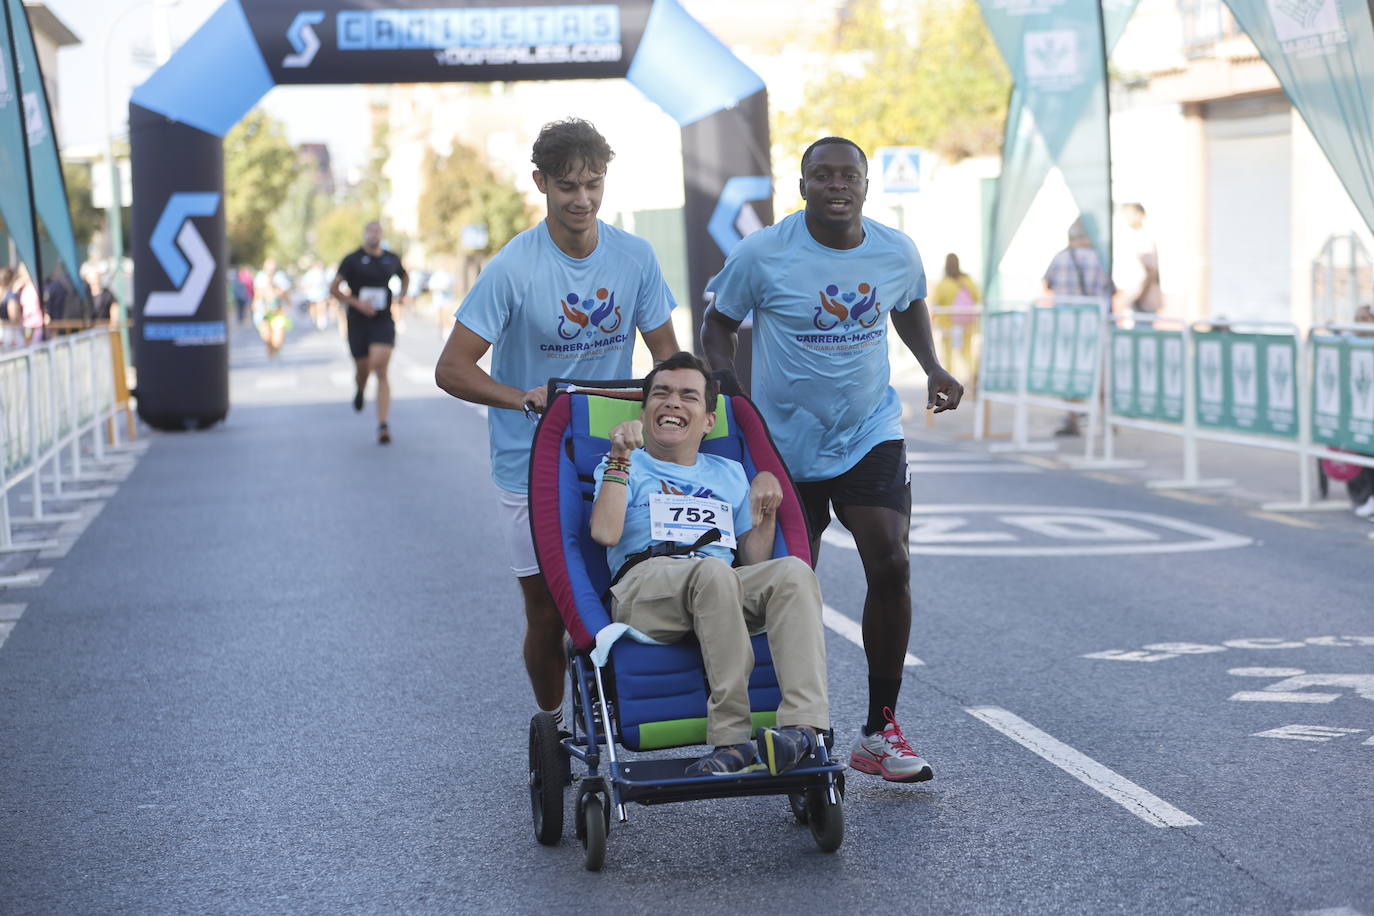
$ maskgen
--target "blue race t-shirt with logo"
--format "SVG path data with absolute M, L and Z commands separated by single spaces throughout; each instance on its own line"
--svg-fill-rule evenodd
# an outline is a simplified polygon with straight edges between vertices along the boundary
M 830 480 L 850 469 L 879 442 L 902 439 L 900 401 L 889 383 L 888 314 L 926 296 L 926 278 L 916 245 L 903 233 L 864 217 L 864 241 L 854 249 L 838 250 L 823 246 L 812 237 L 800 211 L 741 240 L 710 285 L 717 311 L 739 321 L 753 311 L 752 394 L 794 479 L 802 481 Z
M 650 495 L 654 493 L 680 494 L 724 501 L 732 505 L 734 533 L 737 540 L 752 528 L 752 518 L 748 502 L 749 484 L 742 465 L 738 462 L 712 454 L 698 453 L 695 465 L 688 466 L 657 460 L 642 447 L 632 452 L 624 527 L 618 543 L 607 549 L 608 568 L 614 576 L 629 555 L 646 549 L 655 542 L 651 536 Z M 716 542 L 699 549 L 703 552 L 732 563 L 734 555 L 731 549 Z M 600 495 L 607 459 L 595 469 L 596 495 Z
M 635 330 L 652 331 L 668 321 L 675 304 L 649 242 L 598 220 L 598 246 L 587 258 L 575 259 L 561 251 L 551 238 L 544 222 L 516 236 L 489 262 L 455 313 L 456 320 L 493 345 L 490 375 L 498 382 L 526 391 L 546 383 L 551 378 L 609 379 L 630 377 Z M 519 410 L 491 408 L 488 414 L 493 479 L 500 488 L 517 493 L 527 492 L 528 460 L 535 425 Z

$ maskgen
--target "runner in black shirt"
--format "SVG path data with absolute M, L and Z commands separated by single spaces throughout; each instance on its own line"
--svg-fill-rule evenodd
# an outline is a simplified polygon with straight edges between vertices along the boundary
M 379 221 L 368 222 L 363 231 L 363 246 L 343 259 L 331 286 L 331 295 L 346 306 L 349 348 L 356 365 L 356 390 L 353 402 L 355 411 L 361 411 L 364 403 L 364 390 L 369 372 L 377 377 L 376 401 L 379 443 L 386 444 L 391 441 L 387 422 L 389 410 L 390 392 L 387 371 L 395 339 L 395 325 L 390 309 L 392 298 L 388 284 L 393 275 L 400 278 L 400 300 L 406 299 L 408 276 L 398 255 L 381 247 L 382 229 Z

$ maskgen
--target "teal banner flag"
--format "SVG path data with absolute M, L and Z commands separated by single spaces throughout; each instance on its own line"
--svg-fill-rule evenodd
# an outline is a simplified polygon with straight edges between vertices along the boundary
M 1111 203 L 1105 53 L 1116 44 L 1139 0 L 1105 0 L 1100 4 L 1086 0 L 980 0 L 983 14 L 1014 77 L 1004 136 L 1003 160 L 993 221 L 989 231 L 985 263 L 988 298 L 997 297 L 997 268 L 1052 166 L 1059 165 L 1097 250 L 1106 264 L 1110 264 Z
M 31 266 L 35 264 L 36 247 L 35 228 L 28 183 L 28 151 L 21 114 L 22 96 L 20 89 L 18 63 L 10 42 L 10 35 L 15 34 L 10 18 L 10 4 L 6 3 L 0 22 L 0 177 L 0 216 L 4 219 L 6 231 L 14 240 L 21 262 Z M 0 262 L 7 258 L 8 252 L 0 252 Z
M 20 101 L 23 106 L 34 200 L 40 222 L 66 270 L 75 290 L 84 297 L 86 289 L 79 279 L 80 264 L 51 113 L 33 39 L 22 0 L 6 0 L 12 26 L 13 46 L 17 61 Z
M 1374 25 L 1368 0 L 1225 0 L 1233 14 L 1276 75 L 1287 96 L 1304 119 L 1369 228 L 1374 232 Z

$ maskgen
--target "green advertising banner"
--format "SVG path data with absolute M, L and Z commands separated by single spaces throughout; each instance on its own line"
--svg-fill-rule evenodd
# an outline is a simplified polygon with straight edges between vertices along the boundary
M 1346 387 L 1343 383 L 1348 374 L 1347 343 L 1343 338 L 1314 339 L 1312 371 L 1312 439 L 1314 443 L 1327 445 L 1336 448 L 1342 448 L 1348 410 L 1344 395 Z
M 1021 346 L 1024 323 L 1024 313 L 1017 311 L 989 312 L 984 319 L 983 351 L 982 358 L 984 367 L 983 384 L 986 391 L 1010 392 L 1018 389 L 1019 381 L 1018 367 L 1021 361 Z
M 1296 343 L 1288 336 L 1239 334 L 1222 331 L 1195 334 L 1197 358 L 1197 421 L 1200 426 L 1285 438 L 1296 438 L 1298 431 L 1297 414 Z
M 1374 454 L 1374 340 L 1343 337 L 1328 337 L 1315 340 L 1313 348 L 1312 437 L 1314 442 L 1334 448 Z
M 80 259 L 77 249 L 56 137 L 36 49 L 22 0 L 7 0 L 19 78 L 19 90 L 24 108 L 34 202 L 49 243 L 57 254 L 79 296 L 86 298 L 86 286 L 80 282 Z M 54 264 L 52 257 L 44 257 L 44 273 L 48 273 Z M 35 277 L 40 286 L 44 279 Z
M 7 3 L 0 11 L 0 175 L 5 177 L 0 183 L 0 218 L 4 220 L 6 233 L 14 239 L 20 261 L 34 269 L 37 242 L 28 181 L 28 151 L 22 109 L 24 102 L 19 80 L 19 60 L 10 47 L 9 36 L 13 30 L 9 21 L 10 9 Z M 8 251 L 2 251 L 0 259 L 8 260 Z
M 1080 399 L 1092 396 L 1097 368 L 1101 315 L 1098 305 L 1060 305 L 1050 308 L 1037 308 L 1032 310 L 1030 363 L 1027 378 L 1027 391 L 1069 399 Z
M 1157 331 L 1150 329 L 1123 329 L 1118 327 L 1112 329 L 1112 412 L 1119 416 L 1181 423 L 1184 416 L 1183 336 L 1181 331 Z
M 1369 454 L 1374 452 L 1374 341 L 1358 341 L 1352 340 L 1347 342 L 1346 363 L 1348 370 L 1345 389 L 1348 400 L 1348 409 L 1346 415 L 1344 446 L 1350 450 Z

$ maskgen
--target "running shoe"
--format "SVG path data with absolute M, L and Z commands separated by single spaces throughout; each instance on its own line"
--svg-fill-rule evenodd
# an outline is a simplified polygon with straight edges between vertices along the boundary
M 355 395 L 352 402 L 353 408 L 355 412 L 359 412 L 363 409 L 364 403 L 364 392 L 363 387 L 360 386 L 356 388 Z
M 746 743 L 737 745 L 717 746 L 708 754 L 688 765 L 684 775 L 694 777 L 729 776 L 761 769 L 763 765 L 757 761 L 756 750 L 754 743 Z
M 1370 496 L 1364 503 L 1354 509 L 1354 514 L 1359 517 L 1368 519 L 1374 516 L 1374 496 Z
M 815 735 L 810 729 L 799 726 L 783 726 L 759 729 L 757 741 L 759 754 L 771 774 L 776 775 L 783 773 L 795 767 L 814 747 Z
M 919 782 L 931 779 L 933 775 L 932 767 L 907 741 L 890 708 L 884 708 L 883 712 L 888 724 L 884 729 L 867 736 L 860 735 L 853 745 L 848 761 L 850 767 L 864 773 L 880 776 L 888 781 L 901 782 Z
M 378 425 L 378 440 L 379 444 L 389 444 L 391 441 L 391 436 L 389 432 L 389 427 L 385 422 Z

